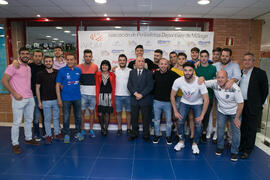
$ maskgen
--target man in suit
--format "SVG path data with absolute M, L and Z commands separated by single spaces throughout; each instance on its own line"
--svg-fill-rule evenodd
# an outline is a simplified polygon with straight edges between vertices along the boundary
M 142 116 L 143 130 L 143 138 L 146 142 L 150 142 L 150 136 L 149 127 L 150 119 L 151 99 L 150 92 L 152 91 L 153 87 L 153 82 L 152 73 L 151 71 L 144 68 L 145 64 L 145 62 L 142 56 L 137 56 L 135 64 L 137 69 L 133 69 L 130 73 L 128 81 L 128 90 L 130 91 L 131 97 L 131 118 L 132 130 L 131 134 L 129 138 L 130 141 L 136 139 L 138 136 L 138 124 L 139 112 L 141 111 Z
M 243 59 L 243 64 L 242 77 L 240 83 L 241 92 L 242 92 L 244 100 L 244 107 L 242 117 L 241 134 L 241 138 L 239 150 L 242 153 L 240 157 L 242 159 L 247 159 L 249 155 L 252 151 L 255 143 L 257 128 L 257 122 L 259 114 L 268 94 L 268 82 L 266 72 L 254 66 L 255 59 L 254 54 L 250 53 L 245 53 Z

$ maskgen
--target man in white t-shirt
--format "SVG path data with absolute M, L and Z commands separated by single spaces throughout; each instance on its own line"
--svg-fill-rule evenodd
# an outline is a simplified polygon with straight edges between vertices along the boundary
M 172 87 L 171 96 L 171 101 L 175 117 L 178 119 L 178 124 L 179 142 L 174 148 L 175 151 L 179 151 L 185 147 L 184 142 L 184 126 L 187 115 L 190 110 L 192 110 L 194 114 L 195 122 L 195 129 L 194 140 L 192 144 L 192 148 L 193 154 L 199 154 L 199 149 L 197 145 L 199 141 L 201 133 L 201 127 L 202 121 L 207 110 L 209 102 L 208 91 L 204 84 L 198 85 L 198 77 L 193 76 L 195 65 L 191 62 L 187 62 L 183 65 L 184 71 L 184 77 L 179 77 L 181 78 L 176 79 Z M 183 93 L 181 100 L 180 109 L 179 113 L 176 107 L 175 97 L 178 89 L 181 89 Z
M 227 118 L 231 122 L 232 128 L 232 135 L 231 158 L 232 161 L 238 161 L 238 149 L 240 142 L 240 128 L 241 122 L 240 118 L 243 108 L 243 99 L 240 88 L 234 83 L 231 88 L 227 89 L 225 88 L 228 81 L 228 76 L 226 70 L 220 70 L 217 74 L 217 80 L 210 80 L 205 82 L 205 84 L 208 88 L 212 88 L 218 101 L 217 109 L 218 111 L 217 124 L 218 122 L 218 139 L 217 146 L 216 155 L 220 156 L 224 149 L 224 129 Z
M 115 68 L 116 82 L 115 102 L 116 109 L 116 113 L 117 113 L 116 117 L 118 124 L 118 129 L 117 134 L 118 136 L 122 134 L 122 114 L 123 108 L 125 108 L 127 125 L 127 133 L 130 134 L 131 130 L 131 117 L 130 110 L 131 112 L 130 103 L 130 95 L 129 91 L 127 87 L 128 80 L 129 78 L 129 74 L 131 70 L 130 68 L 126 67 L 127 63 L 127 58 L 124 54 L 120 54 L 118 58 L 119 68 Z

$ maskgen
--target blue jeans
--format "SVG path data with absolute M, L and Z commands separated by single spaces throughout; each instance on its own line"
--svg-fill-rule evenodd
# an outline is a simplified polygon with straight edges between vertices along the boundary
M 179 112 L 181 114 L 182 118 L 180 119 L 178 119 L 178 131 L 180 140 L 184 140 L 184 126 L 186 119 L 187 116 L 190 110 L 192 110 L 194 114 L 194 118 L 200 117 L 202 109 L 202 105 L 189 105 L 181 102 Z M 198 144 L 199 143 L 200 135 L 201 135 L 202 123 L 200 122 L 195 121 L 194 124 L 195 124 L 194 141 L 192 141 Z
M 159 136 L 160 126 L 160 124 L 162 112 L 164 113 L 166 121 L 166 137 L 171 136 L 171 129 L 172 125 L 171 116 L 171 103 L 166 101 L 162 101 L 154 100 L 154 105 L 153 103 L 154 111 L 154 121 L 155 135 L 158 136 Z
M 73 101 L 63 101 L 63 134 L 65 135 L 69 135 L 70 133 L 69 127 L 70 125 L 70 118 L 71 106 L 73 106 L 73 110 L 75 123 L 75 131 L 76 133 L 81 131 L 81 100 L 75 100 Z
M 240 144 L 240 128 L 237 128 L 233 122 L 235 118 L 235 114 L 233 115 L 225 115 L 222 113 L 218 111 L 217 122 L 217 129 L 218 127 L 217 136 L 218 140 L 217 144 L 217 148 L 222 149 L 224 149 L 224 130 L 227 118 L 231 122 L 232 134 L 232 140 L 231 149 L 231 153 L 236 154 L 238 154 L 238 148 Z
M 41 109 L 39 109 L 38 104 L 37 98 L 38 97 L 34 96 L 34 100 L 35 104 L 33 116 L 33 129 L 34 133 L 33 131 L 34 136 L 40 137 L 39 124 L 40 117 L 42 117 L 42 130 L 44 134 L 45 132 L 44 118 L 42 113 L 43 113 Z
M 53 115 L 53 119 L 54 135 L 56 135 L 60 134 L 59 119 L 59 108 L 57 102 L 57 100 L 45 100 L 47 101 L 42 101 L 43 110 L 44 116 L 44 120 L 46 135 L 48 136 L 52 136 L 51 129 L 51 114 Z
M 126 112 L 130 112 L 131 111 L 130 100 L 130 96 L 115 96 L 115 102 L 116 112 L 122 112 L 123 110 L 124 107 Z

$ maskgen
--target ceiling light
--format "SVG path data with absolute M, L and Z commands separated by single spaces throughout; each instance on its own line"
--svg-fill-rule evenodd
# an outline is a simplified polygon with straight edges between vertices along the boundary
M 109 19 L 111 18 L 106 18 L 107 21 L 111 20 Z
M 183 15 L 179 14 L 176 16 L 180 17 Z
M 35 15 L 38 17 L 41 17 L 41 15 L 39 14 Z
M 99 4 L 103 4 L 107 3 L 107 0 L 94 0 L 95 2 L 95 3 Z
M 143 22 L 140 24 L 145 24 L 143 25 L 149 24 L 147 22 Z
M 177 18 L 176 17 L 174 21 L 178 22 L 180 20 Z
M 58 42 L 64 43 L 64 41 L 62 40 Z
M 65 30 L 64 33 L 71 33 L 71 31 L 67 30 Z
M 63 29 L 63 27 L 56 27 L 56 29 L 60 29 L 59 30 Z
M 44 21 L 49 21 L 49 19 L 45 18 Z
M 0 29 L 4 29 L 4 27 L 0 27 Z
M 5 35 L 0 35 L 0 37 L 5 37 Z
M 72 36 L 76 36 L 76 34 L 71 34 Z
M 197 4 L 198 3 L 200 5 L 206 5 L 210 3 L 210 0 L 198 0 Z
M 49 38 L 52 37 L 48 35 L 45 37 Z
M 181 30 L 183 28 L 179 27 L 175 27 L 175 30 Z
M 57 41 L 52 41 L 54 43 Z
M 123 27 L 119 26 L 116 26 L 113 28 L 117 29 L 121 29 Z
M 104 16 L 105 17 L 109 16 L 105 13 Z
M 7 5 L 9 3 L 5 0 L 0 0 L 0 5 Z
M 53 38 L 54 41 L 60 40 L 57 38 Z

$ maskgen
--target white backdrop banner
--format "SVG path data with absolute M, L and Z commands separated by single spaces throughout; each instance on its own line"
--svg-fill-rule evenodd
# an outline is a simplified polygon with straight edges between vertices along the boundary
M 83 51 L 86 49 L 91 49 L 93 53 L 93 60 L 99 67 L 101 61 L 105 59 L 110 61 L 114 67 L 117 63 L 119 54 L 125 54 L 129 61 L 134 60 L 135 56 L 135 47 L 140 44 L 144 46 L 144 57 L 153 60 L 154 51 L 157 49 L 161 49 L 163 52 L 163 57 L 169 60 L 169 54 L 171 51 L 180 52 L 184 52 L 188 55 L 188 60 L 191 59 L 190 55 L 190 51 L 192 47 L 197 47 L 201 50 L 208 50 L 210 54 L 210 60 L 212 56 L 213 42 L 214 32 L 181 31 L 143 31 L 145 32 L 137 31 L 78 31 L 79 47 L 79 62 L 82 63 L 83 61 Z

